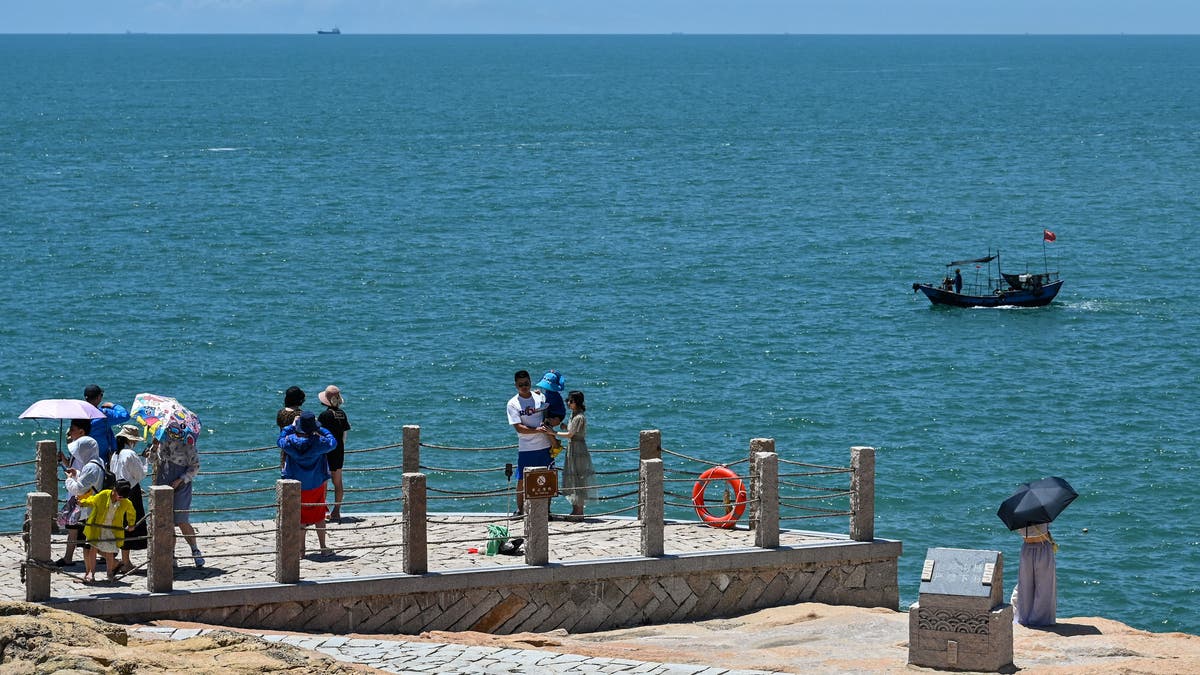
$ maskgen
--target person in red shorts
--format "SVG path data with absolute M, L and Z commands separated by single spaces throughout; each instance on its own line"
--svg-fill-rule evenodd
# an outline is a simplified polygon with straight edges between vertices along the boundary
M 321 554 L 328 555 L 333 552 L 326 546 L 325 522 L 326 518 L 326 483 L 331 475 L 327 459 L 327 454 L 336 447 L 337 443 L 333 435 L 321 426 L 313 413 L 305 411 L 279 432 L 278 445 L 286 457 L 281 473 L 282 478 L 300 481 L 301 490 L 301 522 L 302 526 L 315 525 Z M 304 547 L 302 543 L 300 555 L 304 556 Z

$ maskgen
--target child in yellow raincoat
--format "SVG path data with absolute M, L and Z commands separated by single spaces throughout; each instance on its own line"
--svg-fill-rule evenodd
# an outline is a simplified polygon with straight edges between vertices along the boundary
M 101 491 L 92 496 L 80 498 L 79 503 L 92 509 L 84 528 L 84 536 L 90 546 L 85 551 L 85 583 L 93 583 L 96 564 L 96 550 L 104 554 L 110 582 L 115 578 L 115 556 L 124 542 L 125 531 L 133 529 L 136 519 L 134 506 L 128 498 L 132 491 L 131 484 L 122 480 L 117 482 L 114 488 Z

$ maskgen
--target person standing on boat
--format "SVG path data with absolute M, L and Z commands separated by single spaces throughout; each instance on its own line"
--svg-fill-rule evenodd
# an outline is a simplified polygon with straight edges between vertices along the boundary
M 953 282 L 954 286 L 954 293 L 961 294 L 963 283 L 963 281 L 960 268 L 956 268 Z

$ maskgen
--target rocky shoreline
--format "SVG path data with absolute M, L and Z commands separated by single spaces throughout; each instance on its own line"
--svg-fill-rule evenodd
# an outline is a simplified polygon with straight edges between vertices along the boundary
M 895 673 L 928 670 L 907 665 L 908 617 L 904 612 L 806 603 L 757 611 L 741 616 L 690 623 L 647 626 L 588 634 L 568 634 L 562 631 L 501 636 L 466 632 L 436 632 L 413 636 L 340 636 L 420 643 L 470 645 L 481 655 L 494 650 L 512 655 L 528 650 L 630 661 L 708 666 L 720 670 L 751 670 L 796 673 Z M 187 671 L 191 674 L 290 672 L 358 673 L 383 672 L 366 665 L 335 660 L 325 654 L 239 631 L 222 629 L 181 640 L 155 639 L 146 627 L 111 624 L 68 612 L 20 602 L 0 602 L 0 669 L 7 673 L 89 672 L 94 673 L 159 673 Z M 1102 618 L 1067 618 L 1051 629 L 1014 629 L 1014 672 L 1091 675 L 1099 671 L 1159 675 L 1200 673 L 1200 637 L 1182 633 L 1150 633 Z M 164 621 L 152 630 L 161 632 L 198 626 Z M 405 670 L 434 673 L 415 660 Z M 511 669 L 497 672 L 538 672 L 534 670 Z

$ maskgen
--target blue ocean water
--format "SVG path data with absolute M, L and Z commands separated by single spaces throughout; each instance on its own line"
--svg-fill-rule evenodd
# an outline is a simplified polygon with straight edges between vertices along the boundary
M 1059 617 L 1102 615 L 1150 630 L 1200 632 L 1196 604 L 1200 567 L 1195 494 L 1200 308 L 1193 289 L 1200 207 L 1200 37 L 432 36 L 1 36 L 0 263 L 8 283 L 0 303 L 0 464 L 29 458 L 36 439 L 57 436 L 57 424 L 16 419 L 35 399 L 78 396 L 93 381 L 124 405 L 142 390 L 176 396 L 202 416 L 202 451 L 271 446 L 283 389 L 295 384 L 314 394 L 331 381 L 345 391 L 353 448 L 396 444 L 403 424 L 420 424 L 425 442 L 485 448 L 514 442 L 502 412 L 515 369 L 559 369 L 588 396 L 592 446 L 634 447 L 639 429 L 662 429 L 664 448 L 717 462 L 741 459 L 753 437 L 771 437 L 786 459 L 845 466 L 853 444 L 878 448 L 877 536 L 904 540 L 900 572 L 902 607 L 915 600 L 924 550 L 933 546 L 999 549 L 1006 555 L 1006 588 L 1014 583 L 1019 542 L 993 514 L 1018 483 L 1047 475 L 1063 475 L 1081 496 L 1057 521 Z M 1058 268 L 1067 282 L 1056 303 L 1043 309 L 951 310 L 932 308 L 909 285 L 939 278 L 947 262 L 998 250 L 1007 270 Z M 509 451 L 453 456 L 470 467 L 511 462 Z M 239 468 L 259 459 L 207 456 L 204 469 Z M 398 475 L 356 474 L 364 485 L 399 484 Z M 272 478 L 209 478 L 224 490 Z M 600 469 L 625 468 L 627 456 L 596 455 Z M 23 470 L 5 469 L 0 484 L 28 480 Z M 16 528 L 16 511 L 3 511 L 0 530 Z M 845 532 L 844 518 L 811 526 Z M 1043 247 L 1042 229 L 1056 231 L 1059 241 Z

